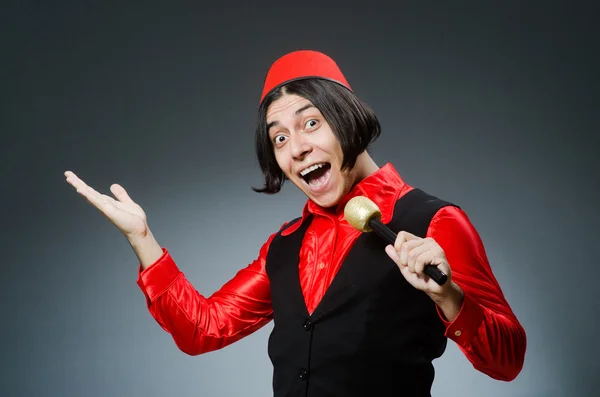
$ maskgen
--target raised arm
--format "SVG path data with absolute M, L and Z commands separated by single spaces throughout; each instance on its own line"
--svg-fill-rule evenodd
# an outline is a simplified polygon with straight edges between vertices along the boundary
M 160 246 L 150 230 L 145 213 L 141 207 L 133 201 L 123 187 L 115 183 L 109 188 L 115 197 L 100 193 L 88 185 L 71 171 L 65 171 L 66 181 L 75 188 L 78 193 L 97 209 L 116 227 L 124 234 L 137 256 L 140 264 L 138 282 L 147 299 L 148 308 L 151 314 L 164 329 L 171 334 L 178 347 L 187 354 L 199 354 L 221 348 L 255 331 L 267 323 L 271 318 L 270 284 L 265 271 L 265 260 L 269 245 L 274 235 L 264 244 L 257 259 L 239 272 L 218 291 L 208 298 L 198 292 L 179 269 L 168 251 Z

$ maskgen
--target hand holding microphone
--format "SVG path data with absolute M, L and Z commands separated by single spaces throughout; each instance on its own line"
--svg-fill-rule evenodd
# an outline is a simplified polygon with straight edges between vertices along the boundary
M 357 196 L 348 201 L 344 210 L 345 217 L 349 224 L 362 232 L 369 232 L 373 231 L 394 247 L 386 247 L 386 251 L 390 257 L 399 267 L 406 279 L 417 288 L 426 289 L 427 280 L 423 279 L 421 275 L 425 274 L 441 286 L 445 284 L 448 279 L 448 275 L 437 266 L 449 268 L 444 253 L 440 246 L 433 239 L 424 239 L 404 231 L 397 235 L 387 226 L 381 222 L 381 213 L 376 204 L 366 197 L 362 196 Z

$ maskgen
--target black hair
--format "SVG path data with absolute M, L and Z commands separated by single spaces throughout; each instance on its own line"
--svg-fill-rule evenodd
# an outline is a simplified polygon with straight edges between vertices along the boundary
M 258 119 L 255 131 L 255 148 L 259 164 L 266 182 L 262 188 L 252 188 L 255 192 L 271 194 L 278 193 L 287 178 L 278 165 L 275 156 L 272 142 L 269 136 L 266 119 L 266 112 L 270 105 L 286 93 L 300 96 L 310 101 L 323 115 L 340 143 L 343 153 L 342 170 L 354 167 L 358 155 L 368 149 L 369 145 L 379 137 L 381 130 L 380 124 L 372 109 L 347 88 L 335 82 L 319 78 L 309 78 L 290 82 L 279 87 L 272 91 L 265 97 L 258 110 Z

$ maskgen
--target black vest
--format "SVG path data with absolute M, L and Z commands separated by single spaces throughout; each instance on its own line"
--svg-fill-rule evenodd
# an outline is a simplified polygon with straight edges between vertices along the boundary
M 414 288 L 405 280 L 397 266 L 385 253 L 386 242 L 374 233 L 363 233 L 356 241 L 324 296 L 312 315 L 308 313 L 301 289 L 298 270 L 300 246 L 311 219 L 307 219 L 301 227 L 289 236 L 281 236 L 281 230 L 271 242 L 266 261 L 266 269 L 270 280 L 274 315 L 274 327 L 268 341 L 268 353 L 274 367 L 273 386 L 275 397 L 301 396 L 316 397 L 386 396 L 429 397 L 434 375 L 432 360 L 442 355 L 446 347 L 445 328 L 438 315 L 433 301 L 424 293 Z M 432 217 L 441 208 L 450 204 L 415 188 L 397 201 L 389 227 L 396 232 L 404 230 L 424 238 Z M 286 227 L 297 222 L 298 217 Z

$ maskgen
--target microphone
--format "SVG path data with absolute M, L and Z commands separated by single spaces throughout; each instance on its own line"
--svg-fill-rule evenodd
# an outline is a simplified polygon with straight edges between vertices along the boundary
M 344 209 L 344 215 L 349 224 L 355 228 L 363 232 L 369 232 L 373 231 L 390 244 L 394 245 L 397 235 L 388 226 L 381 222 L 381 213 L 376 204 L 365 196 L 356 196 L 349 200 Z M 448 276 L 434 265 L 426 265 L 423 272 L 440 285 L 443 285 L 447 280 Z

